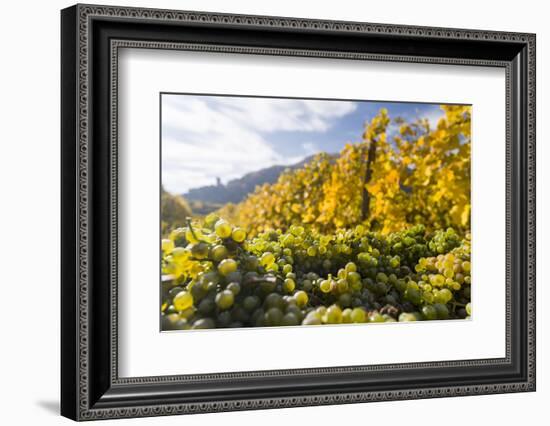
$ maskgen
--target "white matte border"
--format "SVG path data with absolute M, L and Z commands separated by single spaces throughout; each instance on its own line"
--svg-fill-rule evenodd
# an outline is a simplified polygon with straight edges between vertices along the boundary
M 118 295 L 119 377 L 126 377 L 378 364 L 505 357 L 505 74 L 502 68 L 379 62 L 141 49 L 120 49 L 119 54 L 119 281 Z M 228 94 L 472 104 L 472 235 L 473 319 L 469 321 L 438 321 L 406 323 L 188 331 L 159 333 L 159 166 L 159 92 L 175 92 Z

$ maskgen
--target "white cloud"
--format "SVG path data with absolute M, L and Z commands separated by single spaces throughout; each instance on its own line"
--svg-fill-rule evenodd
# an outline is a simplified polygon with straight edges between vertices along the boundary
M 283 99 L 184 96 L 180 95 L 164 95 L 162 110 L 163 137 L 162 146 L 162 175 L 163 184 L 168 191 L 182 193 L 191 188 L 214 183 L 217 176 L 224 182 L 239 177 L 247 173 L 277 164 L 291 164 L 301 160 L 298 156 L 290 158 L 271 146 L 266 137 L 268 133 L 279 131 L 325 132 L 335 120 L 354 111 L 357 105 L 351 102 L 331 102 Z M 304 156 L 310 154 L 311 149 L 305 147 Z
M 302 146 L 303 149 L 307 155 L 311 155 L 315 154 L 318 150 L 316 148 L 315 144 L 312 142 L 305 142 L 307 143 L 303 143 Z

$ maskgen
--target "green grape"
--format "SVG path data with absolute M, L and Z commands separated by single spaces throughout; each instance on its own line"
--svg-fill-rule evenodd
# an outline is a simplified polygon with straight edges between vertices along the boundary
M 187 320 L 191 318 L 195 313 L 196 309 L 192 306 L 191 306 L 179 312 L 180 318 L 186 319 Z
M 336 288 L 338 292 L 342 293 L 347 291 L 349 287 L 348 282 L 346 279 L 341 279 L 343 278 L 336 280 Z
M 361 282 L 361 275 L 358 273 L 354 271 L 352 271 L 347 274 L 347 279 L 349 283 L 353 285 L 354 284 Z
M 304 233 L 304 229 L 302 226 L 292 225 L 289 230 L 292 234 L 296 236 L 300 236 Z
M 191 250 L 191 252 L 194 258 L 199 260 L 206 259 L 208 256 L 209 248 L 207 244 L 203 242 L 199 242 L 197 243 L 192 245 Z
M 224 310 L 228 309 L 233 305 L 234 301 L 234 294 L 232 291 L 228 290 L 223 290 L 223 291 L 217 294 L 215 300 L 216 303 L 219 309 Z
M 432 320 L 437 319 L 437 315 L 438 316 L 436 308 L 430 305 L 429 305 L 422 307 L 422 313 L 426 320 Z
M 227 285 L 226 289 L 231 291 L 235 296 L 238 295 L 241 289 L 240 284 L 236 282 L 232 282 Z
M 390 266 L 395 269 L 396 267 L 397 269 L 400 265 L 400 260 L 399 256 L 395 256 L 391 258 L 390 262 Z
M 434 302 L 435 296 L 434 298 L 434 293 L 430 291 L 423 291 L 422 294 L 422 298 L 425 302 L 430 304 Z
M 204 222 L 205 227 L 212 229 L 213 229 L 216 223 L 220 218 L 216 214 L 212 213 L 210 213 L 205 217 Z
M 161 329 L 164 330 L 177 330 L 178 328 L 178 324 L 180 320 L 180 317 L 178 313 L 173 313 L 166 315 L 162 315 Z
M 269 293 L 264 300 L 264 308 L 267 309 L 274 307 L 281 309 L 283 308 L 285 303 L 282 296 L 280 294 L 276 293 Z
M 381 272 L 379 272 L 376 276 L 376 280 L 385 284 L 388 283 L 388 277 L 385 273 Z
M 294 314 L 294 313 L 290 312 L 284 315 L 281 320 L 281 325 L 286 326 L 295 326 L 300 324 L 298 317 Z
M 270 252 L 264 252 L 261 256 L 259 260 L 260 260 L 260 264 L 264 266 L 268 266 L 274 263 L 275 259 L 274 255 Z
M 417 321 L 417 319 L 415 315 L 411 313 L 406 313 L 404 312 L 399 315 L 398 321 L 401 322 L 408 322 Z
M 282 269 L 282 273 L 286 275 L 290 273 L 292 273 L 292 265 L 288 264 L 285 264 Z
M 416 321 L 423 321 L 424 319 L 423 315 L 419 312 L 417 311 L 416 311 L 412 312 L 412 313 L 416 319 Z
M 227 248 L 223 245 L 215 245 L 211 250 L 210 256 L 213 261 L 220 262 L 228 257 L 228 253 L 229 255 Z
M 243 242 L 246 238 L 246 233 L 244 230 L 244 229 L 238 227 L 234 229 L 233 230 L 231 236 L 233 240 L 239 243 Z
M 405 299 L 413 303 L 414 304 L 419 304 L 421 301 L 421 293 L 418 289 L 412 288 L 407 288 L 407 289 L 404 294 Z
M 356 272 L 357 271 L 357 267 L 355 263 L 351 262 L 348 262 L 345 267 L 345 271 L 348 273 L 352 272 Z
M 321 316 L 317 313 L 313 313 L 313 312 L 309 314 L 308 314 L 302 322 L 302 325 L 321 325 L 322 323 Z
M 168 294 L 169 298 L 173 299 L 177 294 L 183 290 L 183 288 L 179 286 L 176 286 L 169 290 Z
M 342 311 L 339 306 L 335 305 L 331 305 L 331 306 L 327 308 L 326 312 L 323 318 L 323 322 L 327 323 L 328 324 L 337 324 L 341 323 L 343 319 L 342 316 Z
M 229 327 L 232 321 L 232 315 L 230 311 L 226 310 L 219 313 L 218 314 L 216 320 L 217 318 L 217 325 L 220 327 Z
M 433 286 L 438 287 L 442 286 L 445 282 L 445 278 L 444 276 L 440 274 L 435 274 L 437 275 L 431 275 L 430 277 L 430 281 Z
M 256 271 L 260 265 L 259 260 L 256 256 L 252 255 L 250 255 L 246 257 L 245 262 L 246 268 L 250 271 Z
M 243 280 L 243 278 L 242 273 L 238 270 L 237 270 L 230 273 L 226 276 L 225 277 L 225 281 L 229 283 L 234 282 L 238 284 L 241 284 Z
M 173 313 L 178 314 L 178 310 L 172 305 L 168 305 L 164 311 L 163 313 L 166 315 L 175 314 Z
M 215 233 L 221 238 L 228 238 L 231 236 L 232 232 L 231 226 L 225 221 L 222 218 L 215 223 Z
M 277 326 L 281 325 L 283 317 L 283 314 L 280 308 L 272 307 L 267 310 L 264 316 L 264 320 L 266 325 L 269 326 Z
M 472 312 L 471 305 L 471 303 L 467 303 L 465 307 L 466 312 L 468 316 L 471 316 Z
M 232 259 L 225 259 L 219 263 L 218 268 L 219 273 L 225 276 L 229 275 L 231 273 L 236 271 L 238 266 L 236 261 Z
M 352 290 L 357 292 L 361 290 L 363 285 L 361 281 L 360 280 L 358 281 L 352 282 L 350 285 L 350 287 Z
M 202 299 L 198 306 L 198 311 L 202 314 L 207 315 L 213 312 L 216 306 L 216 304 L 213 299 L 208 298 Z
M 384 282 L 378 281 L 373 286 L 373 290 L 376 294 L 381 295 L 386 295 L 387 291 L 388 291 L 388 287 Z
M 445 304 L 449 302 L 453 297 L 453 296 L 452 292 L 448 289 L 446 288 L 442 288 L 438 293 L 439 298 L 443 301 L 441 303 Z
M 403 241 L 403 242 L 407 247 L 412 245 L 416 242 L 415 241 L 414 239 L 410 237 L 406 237 Z
M 313 286 L 313 284 L 311 280 L 307 279 L 305 280 L 303 280 L 301 284 L 302 289 L 306 292 L 310 292 L 312 290 Z
M 274 281 L 263 281 L 260 283 L 260 287 L 261 291 L 265 294 L 268 294 L 274 291 L 276 287 L 276 282 Z
M 348 307 L 351 305 L 352 301 L 352 296 L 348 293 L 344 293 L 338 296 L 338 304 L 342 307 Z
M 253 314 L 252 313 L 251 321 L 252 325 L 256 327 L 261 327 L 266 326 L 264 316 L 265 318 L 265 313 L 262 308 L 255 310 Z
M 173 304 L 174 308 L 178 311 L 183 311 L 193 305 L 193 298 L 192 294 L 187 291 L 181 291 L 175 296 L 173 300 Z
M 328 293 L 332 290 L 333 282 L 330 280 L 323 280 L 320 284 L 320 288 L 323 293 Z
M 198 283 L 193 281 L 192 282 L 188 284 L 187 289 L 192 294 L 193 298 L 197 300 L 198 301 L 204 297 L 205 297 L 208 290 L 208 287 L 209 283 L 205 282 Z
M 384 318 L 381 314 L 377 312 L 372 312 L 368 317 L 368 321 L 371 322 L 385 322 Z
M 273 272 L 275 273 L 279 271 L 279 265 L 276 263 L 272 263 L 266 267 L 266 270 L 269 272 Z
M 352 311 L 352 309 L 351 308 L 347 308 L 342 311 L 342 322 L 348 324 L 353 322 L 351 317 Z
M 398 291 L 403 292 L 407 289 L 407 283 L 402 279 L 398 279 L 395 285 Z
M 199 276 L 201 282 L 218 284 L 220 280 L 220 276 L 217 272 L 213 271 L 208 271 L 210 272 L 201 273 Z
M 246 311 L 251 312 L 252 312 L 257 308 L 260 306 L 261 302 L 259 297 L 254 295 L 250 295 L 250 296 L 245 297 L 242 303 L 243 303 L 243 307 Z
M 182 260 L 187 255 L 188 251 L 182 247 L 177 247 L 177 246 L 171 251 L 171 255 L 173 259 L 177 261 Z
M 437 312 L 437 318 L 440 319 L 447 319 L 449 315 L 449 311 L 446 305 L 441 303 L 436 303 L 433 305 L 431 305 L 435 308 Z
M 294 298 L 296 301 L 297 306 L 302 307 L 306 306 L 308 302 L 308 298 L 309 299 L 307 294 L 305 291 L 299 290 L 294 294 Z
M 317 255 L 317 251 L 316 247 L 312 246 L 307 248 L 307 255 L 311 257 L 313 257 Z
M 357 307 L 352 310 L 351 315 L 351 321 L 354 323 L 362 323 L 366 322 L 367 318 L 367 314 L 363 308 L 362 308 Z
M 294 280 L 290 278 L 286 278 L 283 283 L 283 290 L 287 293 L 292 293 L 294 290 L 296 286 L 296 285 Z

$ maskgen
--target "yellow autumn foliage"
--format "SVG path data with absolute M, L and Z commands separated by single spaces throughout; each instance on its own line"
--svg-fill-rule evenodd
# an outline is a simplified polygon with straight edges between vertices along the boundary
M 268 229 L 286 230 L 292 225 L 309 225 L 323 232 L 328 232 L 361 224 L 372 230 L 376 230 L 386 234 L 416 224 L 424 224 L 429 230 L 451 227 L 460 232 L 468 231 L 470 224 L 470 168 L 471 106 L 441 105 L 445 115 L 438 123 L 430 123 L 425 119 L 408 122 L 398 117 L 392 120 L 384 108 L 365 126 L 362 140 L 347 144 L 336 158 L 324 153 L 319 154 L 302 168 L 284 172 L 275 183 L 261 185 L 241 203 L 225 205 L 219 212 L 221 216 L 249 230 L 252 235 Z M 391 125 L 395 130 L 387 134 Z
M 187 223 L 186 218 L 192 216 L 192 211 L 187 201 L 182 196 L 169 193 L 161 187 L 161 226 L 163 235 L 175 228 L 183 226 Z

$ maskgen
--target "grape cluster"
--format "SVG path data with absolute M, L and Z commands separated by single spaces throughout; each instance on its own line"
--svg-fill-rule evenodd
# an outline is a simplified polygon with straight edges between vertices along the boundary
M 429 234 L 421 224 L 400 232 L 384 235 L 368 231 L 361 225 L 328 235 L 294 224 L 286 231 L 276 230 L 264 232 L 249 240 L 244 229 L 233 226 L 212 213 L 201 223 L 188 221 L 187 226 L 173 230 L 167 238 L 162 240 L 162 330 L 281 326 L 408 321 L 467 318 L 471 315 L 470 235 L 459 236 L 452 228 Z

